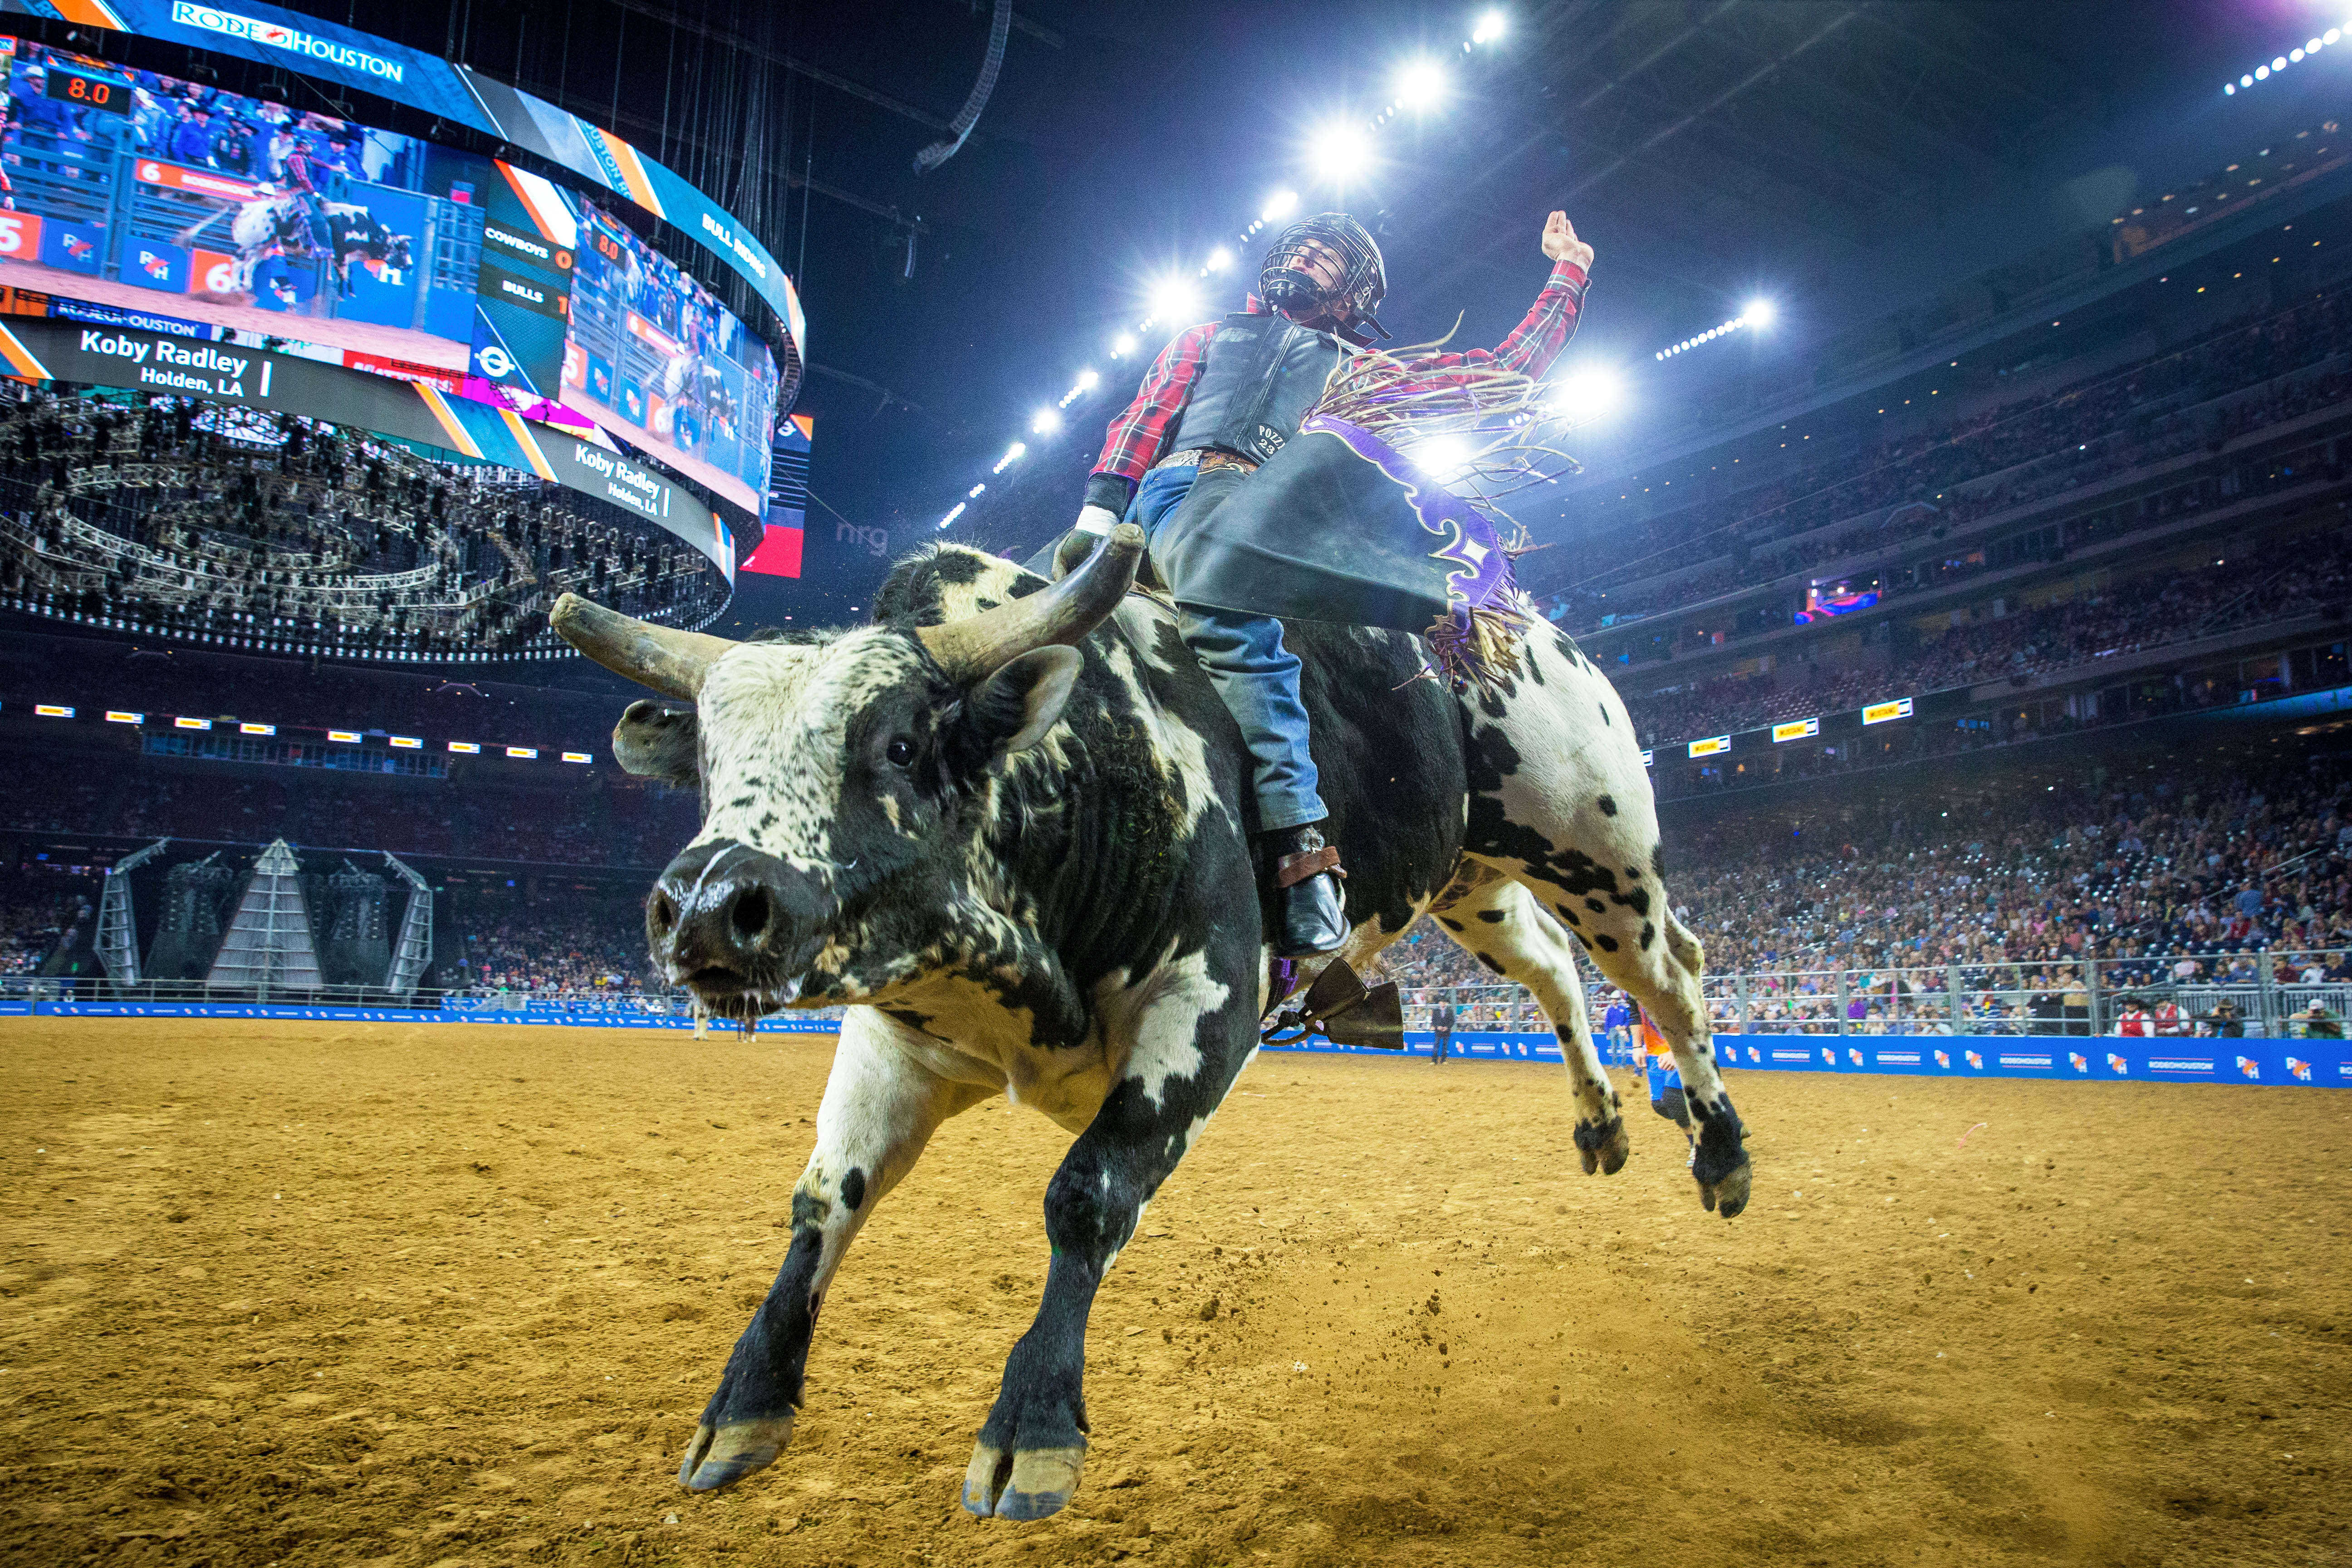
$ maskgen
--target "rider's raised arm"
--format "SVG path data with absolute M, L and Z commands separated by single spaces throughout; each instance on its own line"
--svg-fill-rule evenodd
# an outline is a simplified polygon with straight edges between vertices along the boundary
M 1158 460 L 1190 397 L 1217 325 L 1211 321 L 1181 332 L 1161 351 L 1143 378 L 1135 398 L 1108 426 L 1106 442 L 1087 484 L 1085 504 L 1122 515 L 1141 479 Z
M 1439 370 L 1468 365 L 1493 365 L 1538 379 L 1563 350 L 1576 330 L 1588 284 L 1593 247 L 1578 237 L 1563 212 L 1552 213 L 1540 240 L 1544 254 L 1554 261 L 1551 273 L 1525 318 L 1494 351 L 1477 350 L 1435 355 L 1415 362 L 1415 366 Z

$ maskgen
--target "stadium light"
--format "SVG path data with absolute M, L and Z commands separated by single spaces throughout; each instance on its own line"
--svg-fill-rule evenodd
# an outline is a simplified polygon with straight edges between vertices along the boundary
M 1748 301 L 1743 310 L 1741 320 L 1749 327 L 1757 329 L 1769 329 L 1777 319 L 1777 305 L 1769 299 L 1757 298 Z
M 1335 123 L 1323 128 L 1311 138 L 1308 150 L 1311 162 L 1318 173 L 1328 181 L 1339 183 L 1360 172 L 1369 160 L 1369 151 L 1361 131 L 1352 125 Z
M 1443 484 L 1457 477 L 1474 460 L 1474 448 L 1465 437 L 1453 434 L 1437 434 L 1412 444 L 1408 454 L 1421 468 Z
M 1062 421 L 1058 413 L 1051 409 L 1039 409 L 1031 421 L 1032 432 L 1042 435 L 1052 435 L 1060 429 Z
M 1433 59 L 1423 58 L 1402 63 L 1397 69 L 1397 100 L 1381 108 L 1361 122 L 1330 121 L 1308 140 L 1307 159 L 1333 183 L 1341 184 L 1370 167 L 1374 158 L 1373 138 L 1408 105 L 1421 110 L 1434 107 L 1455 90 L 1455 74 Z M 1140 342 L 1169 320 L 1182 327 L 1198 321 L 1199 300 L 1193 284 L 1233 265 L 1234 256 L 1226 246 L 1218 246 L 1192 279 L 1174 276 L 1154 283 L 1149 290 L 1150 309 L 1144 319 L 1112 339 L 1110 356 L 1119 360 L 1137 351 Z M 1258 213 L 1235 237 L 1242 247 L 1255 244 L 1261 230 L 1290 216 L 1300 205 L 1297 191 L 1279 186 L 1268 194 Z M 1509 25 L 1506 11 L 1493 7 L 1480 14 L 1459 50 L 1464 58 L 1504 37 Z M 1024 452 L 1017 441 L 992 470 L 999 474 Z M 1066 408 L 1076 394 L 1061 399 Z
M 1024 457 L 1026 451 L 1025 443 L 1016 441 L 1012 444 L 1004 454 L 994 466 L 992 473 L 1000 475 L 1010 466 Z
M 967 499 L 975 499 L 984 492 L 987 487 L 983 480 L 973 485 L 968 492 Z
M 1559 383 L 1549 402 L 1553 415 L 1579 426 L 1593 423 L 1614 413 L 1622 400 L 1623 389 L 1622 379 L 1614 370 L 1601 366 L 1582 366 Z
M 1440 107 L 1448 94 L 1450 83 L 1445 72 L 1433 61 L 1416 59 L 1399 68 L 1396 79 L 1396 99 L 1401 105 L 1416 112 L 1430 112 Z
M 2300 46 L 2275 56 L 2265 65 L 2258 65 L 2249 72 L 2242 73 L 2234 82 L 2224 80 L 2223 89 L 2225 95 L 2231 96 L 2285 70 L 2290 65 L 2301 63 L 2315 56 L 2324 48 L 2337 44 L 2345 36 L 2345 28 L 2330 27 L 2323 33 L 2312 37 Z
M 1197 307 L 1197 293 L 1191 279 L 1170 276 L 1153 286 L 1150 296 L 1153 319 L 1167 319 L 1189 321 Z
M 968 502 L 959 501 L 952 509 L 940 519 L 935 526 L 940 530 L 945 530 L 955 522 L 967 510 Z

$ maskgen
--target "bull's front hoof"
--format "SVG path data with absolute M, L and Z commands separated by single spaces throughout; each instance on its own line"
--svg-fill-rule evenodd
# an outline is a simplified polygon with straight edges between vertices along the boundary
M 1727 1220 L 1737 1217 L 1744 1209 L 1749 1200 L 1752 1167 L 1744 1159 L 1739 1165 L 1713 1184 L 1700 1182 L 1702 1203 L 1706 1209 L 1719 1213 Z
M 1622 1116 L 1612 1116 L 1604 1123 L 1579 1123 L 1574 1130 L 1574 1138 L 1584 1173 L 1614 1174 L 1623 1166 L 1630 1153 L 1630 1139 Z
M 723 1488 L 772 1463 L 788 1445 L 794 1419 L 788 1416 L 725 1422 L 715 1429 L 708 1424 L 699 1425 L 685 1454 L 678 1474 L 678 1481 L 691 1490 L 707 1491 Z
M 984 1443 L 976 1444 L 964 1482 L 961 1505 L 975 1516 L 1029 1521 L 1050 1517 L 1066 1508 L 1078 1488 L 1086 1450 L 1083 1446 L 1024 1450 L 1011 1455 Z
M 996 1495 L 1011 1474 L 1011 1458 L 1001 1450 L 983 1443 L 977 1443 L 969 1464 L 961 1501 L 967 1511 L 982 1518 L 993 1516 Z

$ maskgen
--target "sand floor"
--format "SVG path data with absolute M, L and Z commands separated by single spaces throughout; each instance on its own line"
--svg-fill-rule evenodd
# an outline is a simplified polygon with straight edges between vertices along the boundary
M 999 1100 L 951 1122 L 866 1230 L 825 1305 L 794 1448 L 730 1493 L 690 1497 L 672 1476 L 731 1342 L 778 1265 L 831 1043 L 531 1028 L 6 1020 L 0 1046 L 0 1560 L 26 1563 L 1083 1563 L 1706 1564 L 2352 1564 L 2352 1094 L 2319 1089 L 1736 1075 L 1759 1173 L 1755 1205 L 1730 1225 L 1698 1209 L 1674 1130 L 1642 1111 L 1632 1163 L 1613 1179 L 1579 1175 L 1557 1068 L 1265 1057 L 1159 1199 L 1100 1297 L 1090 1339 L 1091 1458 L 1073 1508 L 1038 1526 L 971 1521 L 955 1502 L 971 1441 L 1045 1276 L 1040 1198 L 1065 1135 Z

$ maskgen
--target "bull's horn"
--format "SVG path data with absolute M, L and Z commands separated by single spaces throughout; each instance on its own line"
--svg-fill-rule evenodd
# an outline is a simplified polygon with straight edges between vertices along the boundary
M 1131 586 L 1145 548 L 1143 532 L 1132 523 L 1120 523 L 1083 564 L 1050 587 L 968 618 L 918 629 L 916 635 L 946 671 L 960 680 L 982 680 L 1023 653 L 1051 645 L 1076 646 L 1113 613 Z
M 561 595 L 550 614 L 552 628 L 577 650 L 601 665 L 664 695 L 688 701 L 695 700 L 710 665 L 737 644 L 722 637 L 650 624 L 605 608 L 569 592 Z

